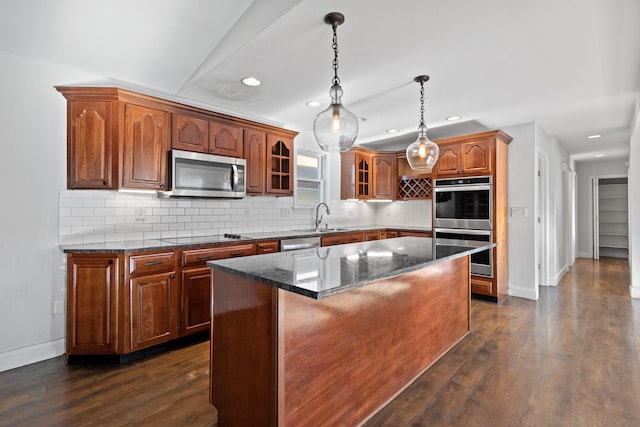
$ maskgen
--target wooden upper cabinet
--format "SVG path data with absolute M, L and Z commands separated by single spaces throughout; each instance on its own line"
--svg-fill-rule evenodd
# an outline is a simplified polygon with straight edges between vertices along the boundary
M 488 175 L 492 173 L 492 159 L 493 155 L 492 148 L 492 142 L 490 138 L 481 138 L 455 143 L 439 143 L 440 147 L 440 154 L 434 170 L 434 175 L 441 176 L 453 176 L 462 175 L 466 176 L 475 175 Z
M 466 173 L 491 174 L 492 170 L 492 141 L 487 138 L 474 140 L 461 144 L 462 171 Z
M 171 148 L 188 151 L 203 152 L 207 152 L 209 141 L 209 122 L 205 119 L 179 114 L 172 114 L 172 131 Z
M 247 194 L 252 194 L 257 195 L 264 194 L 265 190 L 266 144 L 266 133 L 261 131 L 248 129 L 243 130 L 244 153 L 244 157 L 246 161 L 246 167 L 245 182 Z
M 163 190 L 168 189 L 167 164 L 168 153 L 171 148 L 194 152 L 209 153 L 224 156 L 250 159 L 248 194 L 271 194 L 279 196 L 293 195 L 293 142 L 296 132 L 225 115 L 114 87 L 70 87 L 58 86 L 57 90 L 67 99 L 67 188 L 72 189 L 125 189 Z M 247 128 L 255 140 L 249 139 L 247 157 L 244 153 Z M 267 148 L 267 134 L 271 145 Z
M 392 200 L 395 198 L 396 176 L 396 153 L 386 153 L 384 154 L 374 154 L 372 157 L 373 175 L 372 196 L 375 199 L 387 199 Z
M 373 174 L 371 153 L 362 149 L 357 148 L 345 152 L 341 152 L 341 199 L 358 199 L 365 200 L 372 198 L 372 188 Z
M 434 174 L 439 176 L 444 175 L 456 175 L 460 173 L 461 166 L 460 151 L 460 144 L 454 144 L 440 147 L 439 157 L 433 170 Z
M 67 189 L 112 189 L 117 188 L 116 170 L 114 160 L 118 156 L 114 152 L 114 148 L 112 132 L 113 121 L 112 117 L 113 101 L 99 101 L 91 102 L 69 101 L 68 109 L 67 174 Z
M 294 176 L 293 172 L 294 162 L 293 138 L 288 136 L 273 134 L 267 134 L 266 167 L 266 193 L 274 195 L 293 195 L 293 182 Z
M 164 111 L 133 104 L 125 104 L 123 168 L 122 187 L 127 188 L 162 190 L 167 188 L 167 155 L 169 148 L 169 113 Z
M 239 125 L 229 122 L 219 121 L 211 121 L 209 125 L 209 153 L 218 155 L 242 158 L 243 156 L 243 130 Z

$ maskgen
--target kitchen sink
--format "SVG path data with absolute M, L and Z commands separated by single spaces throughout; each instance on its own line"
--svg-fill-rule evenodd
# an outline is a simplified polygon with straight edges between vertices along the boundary
M 320 229 L 315 229 L 301 230 L 302 232 L 309 233 L 326 233 L 337 232 L 346 231 L 349 229 L 343 228 L 324 228 Z

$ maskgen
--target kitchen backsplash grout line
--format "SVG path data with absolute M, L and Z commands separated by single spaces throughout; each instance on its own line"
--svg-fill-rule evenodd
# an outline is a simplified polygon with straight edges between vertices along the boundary
M 158 199 L 155 194 L 134 193 L 100 190 L 61 190 L 59 197 L 59 245 L 93 243 L 221 235 L 226 232 L 239 233 L 273 232 L 314 227 L 314 209 L 294 207 L 292 197 L 259 196 L 236 200 L 203 199 L 183 200 Z M 325 215 L 325 221 L 332 227 L 386 226 L 397 227 L 431 227 L 431 201 L 427 200 L 373 204 L 332 200 L 328 202 L 332 215 Z M 143 218 L 136 217 L 142 212 Z

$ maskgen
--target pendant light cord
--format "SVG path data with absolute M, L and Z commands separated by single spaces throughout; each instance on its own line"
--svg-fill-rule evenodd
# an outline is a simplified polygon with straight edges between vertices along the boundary
M 421 88 L 420 89 L 420 102 L 421 106 L 420 113 L 420 122 L 419 126 L 425 126 L 424 117 L 424 82 L 421 81 L 420 84 Z
M 338 76 L 337 69 L 338 71 L 338 54 L 337 31 L 336 32 L 337 26 L 338 25 L 334 24 L 332 25 L 333 31 L 333 40 L 332 47 L 334 51 L 333 70 L 334 68 L 334 78 L 332 79 L 332 83 L 334 86 L 340 84 L 340 80 Z

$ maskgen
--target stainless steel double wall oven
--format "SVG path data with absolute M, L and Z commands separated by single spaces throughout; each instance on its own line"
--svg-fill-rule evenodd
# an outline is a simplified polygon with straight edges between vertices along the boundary
M 494 241 L 493 234 L 493 181 L 491 176 L 436 179 L 434 185 L 434 236 L 438 245 L 454 244 L 456 240 L 475 241 L 480 245 Z M 493 248 L 471 255 L 471 273 L 478 276 L 493 277 Z

